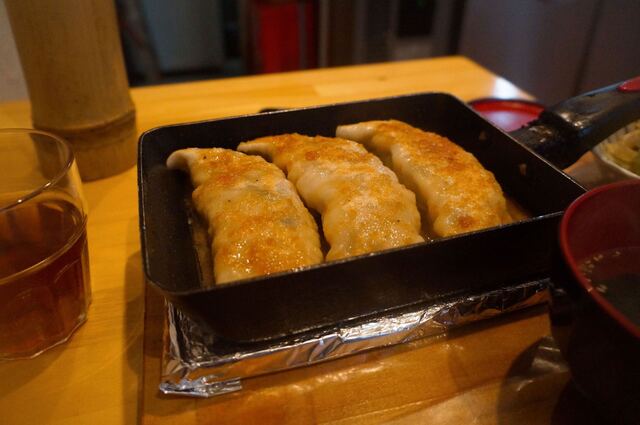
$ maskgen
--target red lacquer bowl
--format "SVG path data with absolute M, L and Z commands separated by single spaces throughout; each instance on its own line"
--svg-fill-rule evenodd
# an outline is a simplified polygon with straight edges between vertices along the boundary
M 640 327 L 598 291 L 580 270 L 579 263 L 599 253 L 616 249 L 640 246 L 640 181 L 629 180 L 600 187 L 588 192 L 572 203 L 566 211 L 560 225 L 559 246 L 556 264 L 553 275 L 552 299 L 550 314 L 553 335 L 570 367 L 575 383 L 598 407 L 609 423 L 637 423 L 640 418 Z M 636 304 L 640 309 L 640 297 Z

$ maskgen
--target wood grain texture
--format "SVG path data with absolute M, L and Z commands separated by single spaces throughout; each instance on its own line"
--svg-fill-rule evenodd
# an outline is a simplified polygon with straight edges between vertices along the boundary
M 468 423 L 474 417 L 477 423 L 511 423 L 503 420 L 541 412 L 537 423 L 543 423 L 553 402 L 541 389 L 532 390 L 529 398 L 513 399 L 504 408 L 500 400 L 506 377 L 519 355 L 549 330 L 545 312 L 501 319 L 449 338 L 433 340 L 359 355 L 329 363 L 249 380 L 243 392 L 205 401 L 158 395 L 161 299 L 149 290 L 145 357 L 143 362 L 144 285 L 139 246 L 136 175 L 133 168 L 119 175 L 83 185 L 89 208 L 88 230 L 93 296 L 87 323 L 66 343 L 33 360 L 0 363 L 0 422 L 4 424 L 61 423 L 134 423 L 140 420 L 147 424 L 184 423 L 378 423 L 388 421 L 395 423 Z M 465 100 L 487 96 L 528 96 L 512 85 L 465 58 L 445 58 L 277 74 L 133 89 L 132 96 L 138 112 L 139 132 L 161 125 L 251 113 L 265 107 L 295 107 L 426 91 L 447 91 Z M 27 102 L 0 104 L 0 127 L 30 127 L 29 106 Z M 550 392 L 564 383 L 550 382 Z M 430 415 L 459 419 L 446 422 Z M 450 398 L 462 390 L 464 398 Z

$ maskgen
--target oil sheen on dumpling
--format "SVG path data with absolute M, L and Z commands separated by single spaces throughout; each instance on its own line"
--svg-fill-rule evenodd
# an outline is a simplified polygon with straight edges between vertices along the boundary
M 398 174 L 400 181 L 416 193 L 419 207 L 429 227 L 428 231 L 438 236 L 449 236 L 499 225 L 512 221 L 501 188 L 491 172 L 485 169 L 474 156 L 446 138 L 431 132 L 426 132 L 399 121 L 388 121 L 371 121 L 339 126 L 336 132 L 338 136 L 362 143 L 366 148 L 377 155 Z
M 339 138 L 311 137 L 295 134 L 286 134 L 262 138 L 240 144 L 238 150 L 248 153 L 259 154 L 269 159 L 286 172 L 288 179 L 294 183 L 300 195 L 307 205 L 321 214 L 324 235 L 330 247 L 326 260 L 333 260 L 424 241 L 420 234 L 420 218 L 413 193 L 399 183 L 394 173 L 383 165 L 381 161 L 357 143 Z
M 215 280 L 217 284 L 319 263 L 323 261 L 318 231 L 315 221 L 300 199 L 293 186 L 285 177 L 280 169 L 258 157 L 220 148 L 204 149 L 189 148 L 172 152 L 167 161 L 167 167 L 189 172 L 194 189 L 192 196 L 196 211 L 208 220 L 208 230 L 211 237 Z

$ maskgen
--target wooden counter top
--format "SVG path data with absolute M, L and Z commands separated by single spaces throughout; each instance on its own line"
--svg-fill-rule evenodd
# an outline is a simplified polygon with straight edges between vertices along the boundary
M 445 412 L 457 412 L 460 422 L 495 423 L 499 406 L 486 410 L 470 397 L 467 404 L 457 398 L 446 404 L 454 393 L 480 385 L 488 391 L 475 393 L 475 397 L 497 397 L 497 391 L 518 356 L 549 331 L 543 310 L 485 324 L 472 331 L 436 342 L 405 346 L 388 352 L 384 350 L 299 370 L 263 377 L 249 383 L 244 392 L 208 401 L 160 396 L 157 391 L 158 356 L 153 338 L 147 347 L 147 378 L 143 386 L 143 339 L 145 302 L 138 230 L 136 172 L 132 169 L 115 177 L 83 184 L 89 207 L 88 230 L 93 296 L 87 323 L 68 342 L 32 360 L 0 363 L 0 424 L 116 423 L 204 423 L 226 419 L 233 423 L 367 423 L 385 421 L 413 423 L 436 419 Z M 132 90 L 140 132 L 161 125 L 251 113 L 266 107 L 295 107 L 426 91 L 446 91 L 466 100 L 485 96 L 528 97 L 521 90 L 461 56 L 435 59 L 318 70 L 139 88 Z M 31 127 L 28 102 L 0 103 L 0 127 Z M 549 403 L 541 394 L 533 408 L 545 410 Z M 516 403 L 511 411 L 516 419 L 523 408 Z M 424 407 L 438 404 L 442 409 L 425 412 Z M 148 339 L 157 335 L 157 329 L 148 331 Z M 394 373 L 384 371 L 392 366 Z

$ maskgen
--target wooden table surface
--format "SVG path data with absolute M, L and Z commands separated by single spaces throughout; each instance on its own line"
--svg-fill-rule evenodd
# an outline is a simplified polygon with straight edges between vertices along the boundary
M 360 355 L 320 365 L 250 380 L 243 392 L 209 400 L 199 400 L 161 396 L 157 390 L 159 371 L 159 345 L 158 296 L 150 292 L 148 324 L 146 361 L 143 352 L 145 298 L 138 229 L 136 173 L 135 168 L 114 177 L 83 185 L 89 208 L 88 233 L 93 296 L 87 322 L 66 345 L 52 349 L 36 359 L 0 363 L 0 424 L 88 423 L 207 423 L 216 419 L 220 423 L 401 423 L 510 423 L 505 419 L 532 419 L 527 423 L 550 423 L 555 402 L 548 391 L 561 389 L 567 378 L 560 373 L 543 387 L 509 392 L 509 378 L 523 353 L 549 332 L 544 310 L 502 318 L 447 337 Z M 252 113 L 266 107 L 295 107 L 426 91 L 448 91 L 464 100 L 487 96 L 528 97 L 520 89 L 463 57 L 433 59 L 267 75 L 132 89 L 140 132 L 161 125 Z M 0 127 L 30 127 L 28 102 L 0 103 Z

